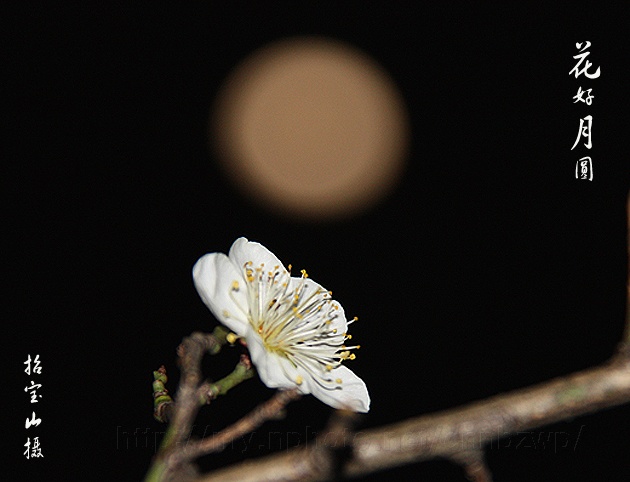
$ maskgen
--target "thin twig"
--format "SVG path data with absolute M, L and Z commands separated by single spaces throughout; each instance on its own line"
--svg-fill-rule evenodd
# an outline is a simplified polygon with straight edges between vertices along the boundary
M 486 443 L 519 431 L 531 429 L 606 408 L 630 402 L 630 364 L 626 358 L 617 357 L 608 364 L 547 382 L 531 387 L 500 395 L 459 408 L 415 418 L 395 424 L 356 433 L 352 440 L 352 457 L 344 463 L 341 473 L 344 477 L 357 477 L 388 468 L 440 457 L 452 458 L 462 451 L 483 449 Z M 255 460 L 200 476 L 196 482 L 215 482 L 231 480 L 254 481 L 327 480 L 326 476 L 313 469 L 309 461 L 317 447 L 301 448 Z
M 392 425 L 356 433 L 349 430 L 351 418 L 342 414 L 332 420 L 328 430 L 317 438 L 315 444 L 259 459 L 248 461 L 207 474 L 194 476 L 190 470 L 190 464 L 180 463 L 178 476 L 181 481 L 186 476 L 195 482 L 217 482 L 238 480 L 242 482 L 267 481 L 320 481 L 332 479 L 356 477 L 405 464 L 441 457 L 450 459 L 462 465 L 467 476 L 474 482 L 491 482 L 491 474 L 483 459 L 483 449 L 487 443 L 520 431 L 531 429 L 630 402 L 630 265 L 629 261 L 628 284 L 628 298 L 625 333 L 617 353 L 607 364 L 509 393 L 499 395 L 458 408 L 414 418 Z M 193 456 L 214 451 L 247 431 L 253 430 L 264 417 L 254 412 L 217 436 L 197 443 Z M 278 395 L 256 409 L 273 411 L 272 406 L 283 394 Z M 630 241 L 630 198 L 628 202 L 628 237 Z M 187 371 L 186 378 L 194 378 L 196 371 Z
M 201 405 L 209 404 L 219 396 L 224 395 L 231 389 L 244 381 L 253 377 L 255 373 L 255 370 L 248 355 L 242 354 L 236 366 L 232 372 L 220 380 L 216 382 L 207 381 L 198 386 L 197 391 L 197 399 Z
M 351 411 L 345 410 L 337 410 L 331 418 L 325 431 L 316 438 L 315 443 L 315 448 L 311 454 L 312 466 L 315 472 L 319 473 L 322 479 L 331 480 L 337 480 L 342 476 L 344 464 L 352 458 L 352 444 L 355 434 L 354 430 L 356 423 L 359 419 L 359 415 Z
M 183 444 L 190 435 L 190 431 L 199 407 L 198 399 L 196 395 L 197 389 L 203 377 L 201 370 L 201 360 L 205 352 L 211 352 L 216 349 L 219 342 L 214 335 L 196 332 L 184 339 L 177 349 L 180 367 L 182 374 L 177 393 L 177 399 L 172 421 L 161 446 L 167 449 Z
M 462 452 L 452 457 L 452 460 L 463 467 L 466 477 L 472 482 L 492 482 L 492 474 L 485 462 L 483 450 L 477 449 L 473 449 Z
M 173 453 L 180 447 L 184 445 L 191 432 L 194 419 L 200 407 L 200 403 L 197 391 L 202 378 L 201 361 L 205 353 L 217 354 L 226 342 L 228 331 L 222 327 L 217 327 L 212 334 L 196 332 L 184 339 L 177 349 L 179 364 L 182 373 L 178 389 L 176 402 L 168 404 L 168 412 L 164 408 L 158 415 L 163 416 L 169 415 L 170 423 L 157 454 L 144 481 L 148 482 L 173 480 L 175 478 L 182 480 L 185 473 L 190 477 L 195 473 L 192 466 L 179 460 L 174 463 Z M 155 380 L 160 382 L 157 387 L 159 392 L 165 390 L 166 374 L 159 370 L 154 373 Z
M 269 420 L 276 419 L 281 415 L 287 404 L 302 397 L 297 390 L 287 390 L 285 391 L 279 391 L 270 399 L 258 406 L 250 413 L 222 431 L 215 435 L 198 441 L 189 443 L 180 453 L 179 457 L 186 460 L 192 460 L 201 456 L 220 451 L 231 442 L 254 430 Z

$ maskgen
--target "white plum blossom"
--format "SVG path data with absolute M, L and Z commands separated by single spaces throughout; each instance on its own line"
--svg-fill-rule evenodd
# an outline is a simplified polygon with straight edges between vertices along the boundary
M 303 394 L 311 394 L 334 408 L 344 408 L 359 412 L 369 411 L 370 400 L 365 383 L 341 362 L 356 358 L 352 350 L 360 347 L 345 344 L 351 337 L 347 332 L 347 326 L 355 320 L 348 321 L 340 304 L 332 299 L 331 293 L 310 279 L 303 269 L 300 277 L 293 277 L 276 256 L 260 244 L 239 237 L 233 244 L 228 255 L 221 253 L 209 253 L 199 259 L 193 269 L 193 277 L 196 288 L 204 302 L 219 321 L 245 340 L 252 360 L 262 381 L 269 387 L 283 389 L 296 388 Z

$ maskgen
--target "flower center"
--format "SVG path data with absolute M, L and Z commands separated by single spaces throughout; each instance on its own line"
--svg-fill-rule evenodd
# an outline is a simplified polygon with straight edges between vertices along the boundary
M 290 271 L 275 265 L 272 270 L 265 270 L 264 263 L 255 268 L 250 260 L 242 268 L 247 291 L 248 309 L 243 311 L 247 314 L 249 322 L 261 339 L 266 350 L 289 360 L 294 366 L 302 369 L 312 375 L 316 382 L 328 387 L 332 383 L 341 383 L 339 379 L 333 381 L 327 374 L 343 361 L 357 357 L 351 351 L 360 346 L 345 346 L 344 342 L 352 337 L 345 332 L 347 325 L 356 320 L 346 321 L 337 303 L 331 299 L 331 293 L 309 280 L 305 270 L 301 270 L 302 278 L 291 278 Z M 235 281 L 232 286 L 232 291 L 240 290 L 239 283 Z M 303 383 L 301 377 L 295 383 Z

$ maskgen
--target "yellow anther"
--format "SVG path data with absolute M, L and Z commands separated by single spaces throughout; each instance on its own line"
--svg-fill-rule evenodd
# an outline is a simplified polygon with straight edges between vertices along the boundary
M 258 333 L 261 334 L 262 334 L 263 330 L 263 324 L 261 323 L 258 328 Z
M 339 384 L 343 383 L 342 382 L 342 379 L 338 378 L 334 381 Z
M 331 371 L 333 367 L 331 366 L 333 365 L 327 364 L 325 368 L 326 368 L 327 371 Z
M 337 332 L 337 329 L 333 329 L 332 332 L 334 334 L 338 333 Z
M 330 325 L 332 323 L 331 320 L 327 320 L 324 322 L 328 325 Z
M 358 317 L 356 315 L 353 319 L 353 321 L 358 321 Z
M 350 354 L 348 358 L 351 360 L 355 360 L 356 359 L 356 355 L 353 353 L 351 354 Z
M 305 269 L 302 269 L 301 272 L 303 278 L 308 278 L 308 275 Z
M 303 377 L 299 375 L 298 375 L 295 380 L 295 381 L 297 385 L 301 385 L 303 382 Z
M 233 290 L 237 290 L 239 289 L 239 285 L 238 281 L 234 280 L 232 283 L 232 288 Z
M 230 313 L 226 310 L 224 310 L 223 309 L 222 314 L 225 318 L 229 318 L 230 317 Z
M 239 337 L 234 333 L 230 332 L 226 337 L 227 342 L 231 345 L 232 345 L 237 341 Z
M 292 268 L 292 266 L 290 263 L 288 266 L 288 271 L 290 272 Z
M 352 335 L 346 333 L 346 334 L 343 335 L 347 338 L 345 339 L 352 339 Z

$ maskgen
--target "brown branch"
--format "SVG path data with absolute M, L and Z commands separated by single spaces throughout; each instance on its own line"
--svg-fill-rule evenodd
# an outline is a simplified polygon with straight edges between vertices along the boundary
M 212 334 L 196 332 L 184 339 L 177 349 L 178 360 L 181 372 L 181 376 L 176 401 L 157 405 L 155 413 L 164 421 L 170 419 L 170 424 L 161 444 L 160 449 L 153 462 L 146 477 L 145 481 L 167 481 L 176 478 L 182 480 L 185 473 L 189 479 L 195 472 L 191 465 L 173 456 L 179 447 L 183 446 L 190 435 L 195 417 L 201 405 L 198 394 L 199 386 L 202 380 L 201 361 L 205 353 L 217 354 L 226 342 L 227 330 L 219 326 Z M 166 369 L 162 367 L 153 374 L 158 377 L 162 383 L 158 390 L 157 397 L 161 396 L 160 392 L 167 392 L 163 384 L 166 380 Z M 154 390 L 154 398 L 157 396 Z
M 463 467 L 466 477 L 473 482 L 492 482 L 492 476 L 490 471 L 485 462 L 483 451 L 479 449 L 480 450 L 471 450 L 460 453 L 452 457 L 452 460 Z
M 326 430 L 318 436 L 314 444 L 308 449 L 298 448 L 260 460 L 252 461 L 246 461 L 232 468 L 224 469 L 194 479 L 195 482 L 210 480 L 249 482 L 272 481 L 282 480 L 286 481 L 317 480 L 335 480 L 343 476 L 343 469 L 348 455 L 353 455 L 347 451 L 352 445 L 352 439 L 356 434 L 351 430 L 358 415 L 351 412 L 343 411 L 337 411 L 333 416 Z
M 287 404 L 302 397 L 297 390 L 287 390 L 285 391 L 279 391 L 270 399 L 256 407 L 253 411 L 216 435 L 187 444 L 183 449 L 178 456 L 185 460 L 192 460 L 204 455 L 223 450 L 225 446 L 237 439 L 261 426 L 266 421 L 279 418 L 284 410 Z
M 192 444 L 182 462 L 166 471 L 159 467 L 160 478 L 151 478 L 151 472 L 146 480 L 165 480 L 161 474 L 175 474 L 175 468 L 179 468 L 178 479 L 199 482 L 217 482 L 238 480 L 242 482 L 267 481 L 315 481 L 357 477 L 388 468 L 440 457 L 450 459 L 462 466 L 468 478 L 474 482 L 491 482 L 491 474 L 483 459 L 483 449 L 490 441 L 515 433 L 630 402 L 630 262 L 628 264 L 628 298 L 625 333 L 617 353 L 607 364 L 509 393 L 499 395 L 458 408 L 410 419 L 396 424 L 355 433 L 350 430 L 353 417 L 340 411 L 332 420 L 327 431 L 308 447 L 295 448 L 287 452 L 245 462 L 204 475 L 195 475 L 185 460 L 219 449 L 232 440 L 254 429 L 278 410 L 278 406 L 289 402 L 282 397 L 292 397 L 291 392 L 282 392 L 215 437 Z M 196 381 L 200 375 L 198 346 L 191 349 L 185 347 L 181 355 L 184 375 L 180 390 L 189 382 Z M 178 403 L 174 424 L 190 428 L 192 417 Z M 628 236 L 630 240 L 630 197 L 628 203 Z M 183 391 L 185 396 L 197 402 L 195 396 Z M 181 440 L 183 432 L 177 431 L 177 440 Z
M 171 423 L 173 430 L 173 439 L 168 441 L 171 445 L 176 447 L 184 442 L 188 437 L 200 404 L 197 395 L 197 389 L 203 378 L 201 370 L 201 361 L 204 353 L 220 350 L 221 343 L 214 334 L 207 334 L 196 332 L 184 339 L 177 349 L 180 369 L 182 373 L 177 393 L 177 400 Z
M 356 433 L 349 444 L 353 456 L 342 465 L 341 476 L 354 477 L 405 464 L 441 457 L 449 458 L 461 463 L 462 458 L 479 451 L 491 440 L 517 432 L 538 427 L 606 408 L 630 402 L 630 362 L 620 355 L 608 364 L 527 388 L 500 395 L 459 408 L 415 418 L 400 423 Z M 315 467 L 312 461 L 317 455 L 317 443 L 315 447 L 301 448 L 223 469 L 198 477 L 197 482 L 215 482 L 231 480 L 252 481 L 327 480 L 328 476 Z
M 322 479 L 332 480 L 336 480 L 342 477 L 344 464 L 349 460 L 352 455 L 351 450 L 352 444 L 352 440 L 355 435 L 354 428 L 359 417 L 356 413 L 345 410 L 337 410 L 331 418 L 326 431 L 316 439 L 315 449 L 310 458 L 316 471 L 320 474 Z
M 201 361 L 205 353 L 216 354 L 226 342 L 228 331 L 219 326 L 212 334 L 194 333 L 182 341 L 177 350 L 179 362 L 182 373 L 175 403 L 168 395 L 168 391 L 164 385 L 167 381 L 166 370 L 163 366 L 154 373 L 154 400 L 164 400 L 157 404 L 155 411 L 156 418 L 160 421 L 172 420 L 169 427 L 145 480 L 153 482 L 192 479 L 196 474 L 196 469 L 191 462 L 201 456 L 218 451 L 237 438 L 252 431 L 268 420 L 280 417 L 287 404 L 301 397 L 297 390 L 280 391 L 268 401 L 260 405 L 249 414 L 215 436 L 195 441 L 190 440 L 193 422 L 200 408 L 225 393 L 239 383 L 253 376 L 254 370 L 248 355 L 242 355 L 234 371 L 217 382 L 206 381 L 202 383 Z

